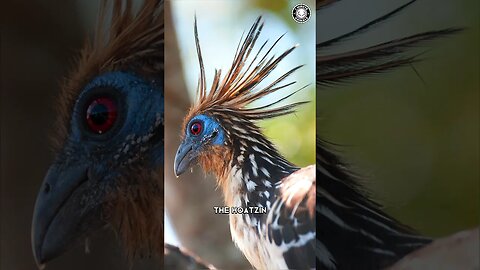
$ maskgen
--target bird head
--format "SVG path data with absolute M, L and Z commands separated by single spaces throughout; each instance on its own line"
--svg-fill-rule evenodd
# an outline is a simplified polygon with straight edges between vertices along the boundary
M 130 1 L 114 1 L 109 29 L 103 29 L 109 1 L 103 2 L 99 25 L 94 42 L 86 45 L 74 70 L 62 88 L 59 101 L 56 156 L 46 175 L 36 201 L 32 225 L 32 245 L 36 261 L 39 266 L 59 255 L 74 243 L 107 224 L 112 225 L 122 237 L 129 254 L 148 252 L 157 244 L 160 251 L 163 243 L 162 233 L 163 205 L 163 150 L 163 3 L 146 0 L 135 15 Z
M 183 123 L 182 141 L 175 156 L 174 171 L 177 177 L 198 162 L 206 172 L 211 172 L 217 176 L 217 180 L 223 179 L 227 175 L 231 164 L 232 158 L 238 156 L 247 141 L 260 142 L 270 148 L 274 149 L 270 142 L 264 137 L 256 123 L 260 120 L 288 114 L 293 112 L 296 107 L 305 102 L 299 102 L 281 106 L 274 106 L 302 89 L 296 90 L 280 99 L 266 105 L 258 107 L 248 106 L 254 101 L 296 83 L 296 81 L 285 83 L 282 82 L 302 66 L 296 66 L 271 82 L 264 87 L 258 87 L 286 56 L 290 54 L 297 46 L 293 46 L 278 56 L 270 56 L 271 52 L 284 35 L 280 36 L 266 52 L 262 51 L 268 43 L 267 39 L 255 54 L 253 50 L 262 30 L 264 25 L 262 17 L 258 17 L 246 36 L 241 40 L 231 66 L 223 78 L 221 70 L 216 70 L 210 91 L 207 91 L 203 60 L 198 36 L 197 23 L 195 18 L 194 33 L 200 68 L 200 75 L 197 93 L 197 102 L 192 106 Z
M 191 118 L 185 125 L 185 132 L 183 141 L 177 152 L 175 163 L 175 174 L 178 176 L 187 170 L 199 157 L 203 157 L 203 153 L 214 153 L 217 151 L 228 151 L 227 147 L 229 140 L 224 129 L 219 121 L 215 116 L 206 114 L 198 114 Z

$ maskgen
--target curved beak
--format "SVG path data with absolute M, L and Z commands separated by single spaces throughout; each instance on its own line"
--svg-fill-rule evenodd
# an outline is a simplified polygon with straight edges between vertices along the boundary
M 185 171 L 191 167 L 198 156 L 198 149 L 196 149 L 195 145 L 196 145 L 194 141 L 188 139 L 184 139 L 180 145 L 178 149 L 175 157 L 174 166 L 174 172 L 177 177 L 184 173 Z
M 90 203 L 86 204 L 85 195 L 91 194 L 87 191 L 90 189 L 88 173 L 88 168 L 85 164 L 75 165 L 59 164 L 55 163 L 49 169 L 37 197 L 32 224 L 32 246 L 35 259 L 39 268 L 42 269 L 46 262 L 56 257 L 66 250 L 70 245 L 79 240 L 89 231 L 100 226 L 100 207 Z

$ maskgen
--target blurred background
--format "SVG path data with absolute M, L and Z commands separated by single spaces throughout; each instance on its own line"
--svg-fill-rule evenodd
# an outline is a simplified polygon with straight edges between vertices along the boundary
M 376 199 L 384 204 L 387 212 L 426 235 L 438 238 L 479 224 L 479 4 L 477 0 L 440 1 L 422 0 L 387 22 L 335 49 L 341 51 L 422 31 L 452 26 L 463 26 L 468 28 L 458 35 L 429 42 L 418 48 L 425 60 L 414 65 L 420 76 L 411 68 L 407 67 L 380 75 L 364 77 L 327 89 L 318 89 L 315 100 L 296 114 L 262 124 L 267 134 L 287 157 L 299 165 L 312 164 L 314 156 L 310 144 L 315 121 L 311 119 L 316 104 L 317 113 L 316 128 L 321 137 L 341 145 L 337 148 L 358 173 L 364 176 L 364 183 Z M 97 1 L 8 1 L 1 2 L 0 74 L 0 269 L 35 269 L 30 243 L 30 225 L 36 194 L 53 156 L 50 150 L 49 138 L 55 117 L 55 100 L 62 77 L 67 74 L 86 37 L 93 33 L 98 5 Z M 190 6 L 191 1 L 166 2 L 166 47 L 166 126 L 167 155 L 166 174 L 166 204 L 178 241 L 220 268 L 245 268 L 247 262 L 232 244 L 226 216 L 215 216 L 209 207 L 223 203 L 213 179 L 207 179 L 199 169 L 179 179 L 173 178 L 172 156 L 179 143 L 180 125 L 196 86 L 198 68 L 193 39 L 193 11 L 197 11 L 200 38 L 207 70 L 228 67 L 242 32 L 248 29 L 257 15 L 264 14 L 266 22 L 264 37 L 274 38 L 287 31 L 281 47 L 300 43 L 300 48 L 285 60 L 284 65 L 308 64 L 298 74 L 298 86 L 309 84 L 311 59 L 301 53 L 315 36 L 302 30 L 304 26 L 294 23 L 289 13 L 296 1 L 251 1 L 245 2 L 223 0 L 221 8 L 204 8 L 217 4 L 204 1 L 200 7 Z M 90 253 L 85 255 L 84 246 L 77 246 L 49 264 L 47 269 L 153 269 L 150 260 L 127 262 L 113 233 L 107 230 L 91 238 Z M 345 0 L 316 15 L 317 39 L 321 40 L 343 33 L 396 7 L 405 1 Z M 308 87 L 292 100 L 310 100 L 315 96 Z M 207 44 L 213 40 L 222 46 L 212 47 Z M 170 6 L 176 7 L 172 15 L 167 11 Z M 176 21 L 186 27 L 177 29 Z M 313 10 L 315 3 L 306 2 Z M 307 139 L 300 140 L 290 134 Z
M 311 7 L 312 15 L 309 21 L 301 25 L 294 21 L 291 14 L 292 8 L 300 2 L 294 1 L 177 1 L 167 2 L 165 19 L 166 25 L 166 96 L 166 162 L 165 177 L 166 211 L 175 231 L 175 238 L 169 229 L 165 233 L 165 241 L 184 246 L 220 269 L 243 269 L 251 268 L 245 258 L 232 242 L 227 215 L 214 215 L 213 206 L 224 206 L 221 190 L 217 190 L 213 177 L 205 175 L 197 165 L 191 173 L 186 173 L 176 179 L 173 173 L 173 160 L 183 131 L 181 125 L 183 119 L 196 96 L 196 91 L 199 75 L 199 67 L 194 38 L 194 17 L 196 13 L 199 37 L 205 67 L 208 90 L 211 85 L 215 69 L 222 69 L 225 74 L 231 65 L 236 50 L 243 33 L 246 34 L 257 17 L 262 14 L 265 24 L 253 53 L 268 39 L 270 46 L 282 34 L 287 33 L 273 50 L 272 55 L 279 55 L 294 45 L 300 44 L 258 87 L 266 86 L 295 66 L 306 65 L 284 82 L 298 81 L 297 83 L 257 102 L 251 106 L 260 106 L 274 101 L 304 86 L 308 86 L 282 104 L 298 101 L 311 101 L 308 104 L 301 106 L 295 114 L 259 123 L 268 137 L 277 145 L 281 153 L 297 165 L 304 166 L 315 163 L 315 60 L 315 25 L 314 0 L 305 3 Z

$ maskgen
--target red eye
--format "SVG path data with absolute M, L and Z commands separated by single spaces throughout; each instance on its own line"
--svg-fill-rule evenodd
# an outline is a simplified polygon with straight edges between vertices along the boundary
M 92 132 L 99 134 L 102 134 L 111 129 L 115 122 L 117 118 L 117 106 L 114 100 L 108 97 L 101 97 L 93 100 L 88 106 L 86 114 L 86 118 L 88 126 Z
M 190 132 L 194 135 L 199 135 L 201 133 L 202 129 L 202 124 L 199 122 L 195 122 L 191 124 L 190 128 Z

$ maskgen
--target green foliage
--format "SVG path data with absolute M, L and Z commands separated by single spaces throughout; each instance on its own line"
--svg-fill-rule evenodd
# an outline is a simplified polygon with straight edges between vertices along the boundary
M 276 145 L 278 149 L 288 160 L 296 165 L 301 167 L 313 164 L 315 163 L 315 104 L 313 94 L 314 87 L 309 87 L 304 90 L 310 94 L 310 98 L 305 99 L 313 101 L 299 107 L 296 113 L 263 122 L 261 125 L 264 129 L 264 132 L 271 141 Z

